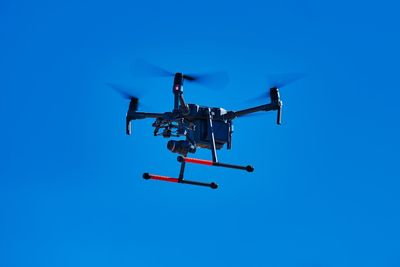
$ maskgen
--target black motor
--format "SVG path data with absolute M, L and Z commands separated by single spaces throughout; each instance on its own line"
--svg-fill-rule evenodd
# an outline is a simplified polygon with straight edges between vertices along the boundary
M 275 105 L 276 105 L 275 110 L 277 110 L 277 124 L 280 125 L 281 123 L 282 105 L 282 101 L 280 100 L 280 96 L 279 91 L 277 87 L 273 87 L 270 89 L 270 93 L 271 103 Z

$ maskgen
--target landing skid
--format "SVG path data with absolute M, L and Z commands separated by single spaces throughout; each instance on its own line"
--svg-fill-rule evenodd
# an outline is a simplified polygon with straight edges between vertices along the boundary
M 156 175 L 154 174 L 144 173 L 143 176 L 144 179 L 148 180 L 150 179 L 163 181 L 175 183 L 179 183 L 193 185 L 209 187 L 213 189 L 219 188 L 217 184 L 213 182 L 209 183 L 200 182 L 196 181 L 192 181 L 183 179 L 175 178 L 164 176 Z
M 201 165 L 212 166 L 222 167 L 236 169 L 245 170 L 249 172 L 253 172 L 254 168 L 250 165 L 244 166 L 229 164 L 200 159 L 178 156 L 177 160 L 181 163 L 181 168 L 180 173 L 178 178 L 171 177 L 152 174 L 146 173 L 142 174 L 144 179 L 149 180 L 149 179 L 162 181 L 175 183 L 179 183 L 192 185 L 209 187 L 217 190 L 218 186 L 215 182 L 207 183 L 197 181 L 185 180 L 184 177 L 184 171 L 186 163 L 201 164 Z

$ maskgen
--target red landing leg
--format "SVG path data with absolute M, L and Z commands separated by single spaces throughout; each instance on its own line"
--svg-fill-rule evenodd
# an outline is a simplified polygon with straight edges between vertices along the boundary
M 218 185 L 215 183 L 214 182 L 210 183 L 206 183 L 194 181 L 187 180 L 169 177 L 167 176 L 156 175 L 154 174 L 144 173 L 143 176 L 144 179 L 148 180 L 148 179 L 165 181 L 168 182 L 178 183 L 187 184 L 193 185 L 210 187 L 210 188 L 214 189 L 218 188 Z

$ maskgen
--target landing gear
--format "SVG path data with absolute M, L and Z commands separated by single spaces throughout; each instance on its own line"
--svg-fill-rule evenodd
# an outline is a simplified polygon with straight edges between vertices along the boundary
M 177 178 L 146 173 L 143 174 L 143 178 L 147 180 L 151 179 L 153 180 L 157 180 L 169 182 L 187 184 L 192 185 L 209 187 L 213 189 L 217 189 L 219 185 L 213 182 L 209 183 L 187 180 L 184 179 L 184 172 L 186 163 L 191 163 L 204 165 L 209 166 L 213 166 L 229 168 L 244 170 L 249 172 L 253 172 L 254 168 L 250 165 L 244 166 L 229 164 L 217 162 L 214 162 L 210 160 L 205 160 L 180 156 L 176 159 L 181 163 L 181 167 L 179 177 Z

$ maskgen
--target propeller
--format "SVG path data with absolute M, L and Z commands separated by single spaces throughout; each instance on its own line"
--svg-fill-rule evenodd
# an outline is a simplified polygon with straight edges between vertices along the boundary
M 224 71 L 218 71 L 214 72 L 198 74 L 184 74 L 183 77 L 186 81 L 194 82 L 205 87 L 218 88 L 225 87 L 228 83 L 229 79 L 228 74 Z M 130 68 L 131 72 L 134 76 L 149 77 L 174 77 L 175 73 L 141 59 L 137 59 L 132 63 Z
M 266 99 L 271 98 L 271 103 L 274 107 L 272 109 L 277 111 L 277 117 L 276 121 L 279 126 L 281 124 L 282 110 L 282 103 L 280 100 L 279 89 L 288 85 L 305 77 L 305 74 L 297 73 L 291 73 L 287 74 L 283 74 L 269 75 L 269 91 L 265 92 L 249 101 L 257 101 L 261 99 L 265 100 Z
M 267 76 L 268 82 L 268 86 L 270 90 L 259 95 L 248 100 L 251 102 L 267 99 L 271 97 L 270 92 L 271 94 L 271 89 L 280 89 L 289 85 L 306 77 L 307 75 L 303 73 L 287 73 L 283 74 L 277 74 L 269 75 Z
M 139 98 L 129 93 L 129 91 L 133 91 L 132 88 L 127 87 L 120 85 L 112 83 L 106 83 L 107 86 L 113 89 L 119 93 L 123 98 L 128 99 L 130 100 L 129 109 L 129 110 L 136 111 L 138 110 L 139 104 Z

